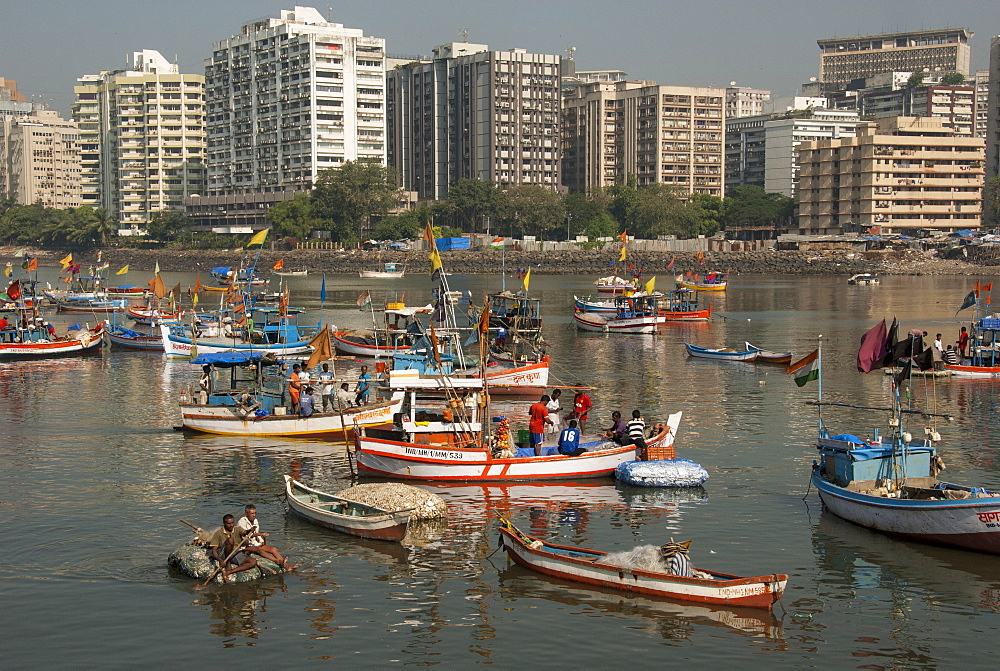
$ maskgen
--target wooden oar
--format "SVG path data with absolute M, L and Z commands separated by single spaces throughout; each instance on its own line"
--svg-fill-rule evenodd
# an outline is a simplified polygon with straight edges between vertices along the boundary
M 202 589 L 213 580 L 216 575 L 228 565 L 230 559 L 238 552 L 242 549 L 249 539 L 247 535 L 241 542 L 224 560 L 212 573 L 206 581 L 200 585 L 196 585 L 195 589 Z

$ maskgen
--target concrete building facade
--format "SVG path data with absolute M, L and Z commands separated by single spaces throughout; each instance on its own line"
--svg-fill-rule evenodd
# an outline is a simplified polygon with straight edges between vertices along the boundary
M 987 124 L 986 145 L 986 177 L 990 178 L 1000 175 L 1000 35 L 992 38 L 990 48 L 988 98 L 986 109 Z M 999 222 L 991 222 L 993 226 Z
M 363 35 L 363 31 L 327 21 L 316 8 L 296 6 L 293 10 L 282 10 L 279 18 L 262 18 L 242 25 L 240 34 L 215 43 L 212 57 L 205 61 L 208 161 L 207 196 L 311 188 L 321 171 L 342 165 L 346 161 L 369 161 L 385 164 L 385 40 Z
M 695 193 L 724 197 L 723 169 L 726 89 L 709 87 L 664 86 L 648 81 L 627 81 L 612 83 L 595 83 L 582 85 L 565 98 L 561 138 L 563 155 L 563 184 L 572 192 L 583 192 L 592 187 L 608 187 L 635 174 L 638 186 L 659 183 L 674 186 L 682 197 Z
M 462 179 L 475 179 L 490 182 L 501 188 L 530 184 L 556 189 L 559 185 L 560 71 L 559 55 L 529 53 L 522 49 L 491 51 L 487 45 L 458 42 L 434 47 L 432 59 L 401 65 L 388 73 L 389 143 L 389 163 L 396 171 L 398 183 L 404 190 L 416 192 L 421 200 L 438 200 L 446 197 L 450 186 Z
M 82 205 L 79 131 L 75 124 L 61 118 L 57 112 L 39 109 L 25 116 L 0 115 L 0 197 L 10 197 L 19 205 L 39 203 L 47 207 L 62 209 L 76 208 Z
M 957 72 L 969 77 L 971 54 L 969 41 L 974 34 L 964 28 L 953 29 L 927 30 L 842 38 L 820 39 L 817 43 L 821 51 L 820 58 L 819 81 L 826 86 L 828 91 L 842 88 L 854 80 L 893 71 L 944 73 Z
M 205 184 L 204 76 L 180 73 L 178 68 L 153 49 L 133 53 L 132 68 L 79 77 L 72 117 L 79 128 L 80 138 L 83 203 L 104 209 L 117 220 L 121 230 L 140 231 L 152 217 L 163 211 L 181 211 L 184 196 L 203 192 Z
M 858 228 L 881 233 L 911 232 L 916 229 L 944 231 L 979 227 L 981 223 L 983 182 L 984 143 L 981 138 L 959 137 L 938 118 L 897 117 L 859 125 L 857 137 L 823 140 L 802 145 L 799 154 L 800 172 L 797 196 L 800 234 L 819 235 L 840 233 L 846 228 Z
M 753 185 L 762 187 L 768 192 L 794 197 L 799 174 L 798 155 L 799 148 L 803 143 L 833 138 L 854 137 L 859 120 L 856 112 L 814 108 L 790 111 L 782 114 L 770 114 L 726 120 L 725 161 L 725 184 L 727 190 L 740 185 Z
M 745 87 L 730 86 L 726 88 L 726 119 L 729 120 L 742 117 L 757 116 L 765 113 L 765 108 L 769 105 L 772 93 L 768 90 L 756 89 Z
M 975 88 L 974 121 L 974 136 L 979 137 L 986 138 L 988 129 L 989 77 L 989 70 L 977 71 L 971 81 Z

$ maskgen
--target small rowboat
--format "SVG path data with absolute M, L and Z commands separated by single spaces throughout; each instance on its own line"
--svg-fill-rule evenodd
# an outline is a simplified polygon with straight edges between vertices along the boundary
M 730 361 L 754 361 L 761 350 L 746 343 L 747 349 L 744 351 L 739 351 L 729 348 L 703 348 L 689 343 L 685 343 L 686 350 L 691 357 Z
M 405 264 L 388 262 L 384 264 L 381 269 L 371 270 L 360 270 L 358 275 L 362 278 L 390 279 L 395 279 L 404 277 L 405 273 Z
M 301 270 L 280 270 L 272 271 L 274 275 L 282 277 L 291 277 L 308 276 L 308 269 L 303 269 Z
M 285 475 L 287 500 L 290 510 L 310 522 L 348 534 L 365 538 L 398 541 L 405 536 L 412 508 L 394 512 L 346 499 L 305 486 L 289 476 Z
M 506 519 L 500 518 L 500 534 L 505 550 L 516 563 L 544 574 L 575 582 L 613 588 L 629 593 L 638 593 L 683 601 L 763 608 L 770 608 L 781 596 L 787 582 L 787 575 L 779 574 L 765 576 L 745 577 L 696 569 L 698 573 L 709 577 L 684 577 L 665 572 L 620 566 L 602 562 L 608 553 L 599 551 L 554 544 L 523 534 Z
M 792 356 L 792 352 L 774 352 L 758 348 L 747 342 L 745 344 L 748 349 L 758 349 L 757 358 L 753 360 L 759 363 L 782 365 L 787 365 L 791 363 Z

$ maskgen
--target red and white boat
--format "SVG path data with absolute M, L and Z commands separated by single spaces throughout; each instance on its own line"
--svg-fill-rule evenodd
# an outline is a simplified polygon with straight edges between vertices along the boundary
M 110 287 L 105 288 L 106 293 L 110 296 L 115 297 L 138 298 L 144 297 L 148 294 L 148 290 L 142 287 L 133 285 L 122 285 L 124 286 Z
M 368 358 L 389 357 L 398 352 L 407 352 L 412 346 L 411 335 L 403 331 L 386 335 L 386 331 L 379 331 L 377 337 L 370 335 L 372 331 L 354 333 L 343 331 L 334 331 L 331 336 L 333 344 L 337 350 L 345 353 Z
M 770 609 L 781 597 L 787 583 L 787 575 L 775 574 L 764 576 L 745 577 L 701 569 L 695 569 L 701 577 L 686 577 L 674 575 L 665 571 L 655 571 L 609 563 L 607 552 L 555 544 L 524 534 L 502 517 L 499 529 L 504 549 L 516 563 L 541 573 L 574 582 L 611 588 L 632 594 L 636 593 L 684 601 Z
M 125 311 L 128 318 L 140 324 L 151 324 L 155 318 L 158 322 L 175 321 L 180 320 L 183 314 L 182 312 L 176 312 L 166 311 L 156 308 L 152 308 L 145 306 L 128 306 Z
M 614 299 L 616 312 L 612 314 L 601 314 L 577 311 L 574 315 L 574 319 L 578 328 L 582 330 L 609 333 L 640 334 L 656 333 L 658 324 L 664 323 L 665 319 L 658 313 L 655 296 L 619 296 Z
M 627 292 L 631 292 L 636 290 L 636 285 L 627 280 L 616 275 L 603 277 L 595 281 L 594 284 L 599 294 L 608 295 L 621 295 Z
M 91 329 L 74 332 L 64 337 L 49 339 L 42 329 L 19 329 L 0 332 L 0 360 L 35 359 L 43 359 L 66 356 L 73 356 L 99 352 L 104 340 L 104 322 Z

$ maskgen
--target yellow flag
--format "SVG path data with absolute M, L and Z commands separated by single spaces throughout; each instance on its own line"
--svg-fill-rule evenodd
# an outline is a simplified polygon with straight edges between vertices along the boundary
M 247 247 L 258 245 L 263 245 L 265 241 L 269 229 L 264 229 L 253 236 L 249 243 L 248 242 Z
M 655 290 L 655 284 L 656 276 L 652 276 L 650 280 L 645 283 L 645 292 L 648 294 L 653 294 Z
M 129 271 L 129 265 L 127 264 L 115 273 L 117 274 L 115 275 L 120 275 L 127 274 Z
M 431 271 L 432 275 L 442 267 L 442 263 L 439 252 L 436 248 L 433 248 L 430 255 Z
M 12 273 L 12 267 L 11 265 L 7 265 L 4 270 L 4 275 L 7 277 L 11 277 Z
M 531 269 L 529 268 L 523 279 L 523 285 L 525 292 L 529 292 L 529 288 L 531 273 Z
M 619 262 L 623 262 L 626 260 L 627 252 L 627 248 L 623 245 L 620 255 L 619 260 Z
M 62 265 L 62 270 L 66 270 L 73 262 L 73 257 L 71 252 L 63 259 L 59 261 Z
M 198 293 L 194 293 L 193 296 L 192 303 L 192 307 L 196 307 L 198 305 L 199 299 Z

